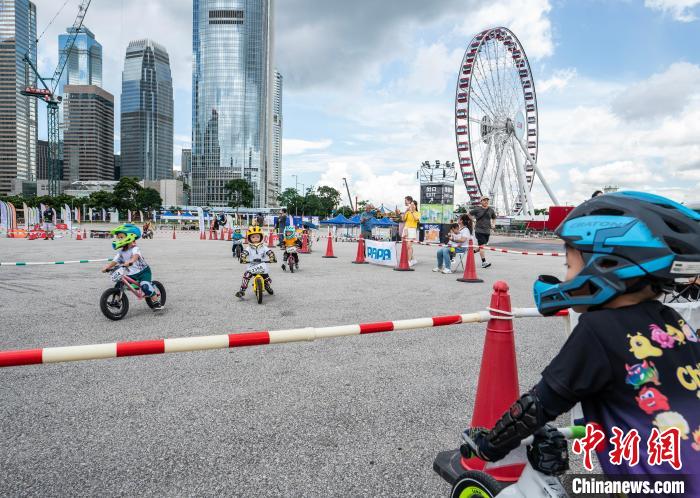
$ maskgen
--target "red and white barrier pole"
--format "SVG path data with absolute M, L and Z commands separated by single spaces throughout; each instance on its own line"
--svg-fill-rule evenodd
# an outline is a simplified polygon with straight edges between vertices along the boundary
M 402 320 L 313 328 L 315 327 L 272 331 L 263 331 L 140 341 L 131 341 L 89 345 L 20 350 L 0 351 L 0 367 L 114 358 L 120 357 L 196 351 L 293 342 L 311 341 L 336 337 L 360 335 L 382 332 L 409 330 L 460 324 L 485 322 L 492 318 L 490 311 L 480 311 L 472 313 Z M 514 308 L 512 318 L 539 317 L 536 309 L 524 309 Z M 566 316 L 565 312 L 556 316 Z

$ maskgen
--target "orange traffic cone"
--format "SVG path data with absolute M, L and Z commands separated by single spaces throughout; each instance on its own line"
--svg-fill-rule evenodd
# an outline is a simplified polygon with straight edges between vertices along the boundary
M 84 227 L 83 232 L 83 240 L 86 240 L 87 238 L 86 230 Z
M 414 269 L 410 267 L 408 259 L 408 247 L 407 242 L 405 237 L 402 239 L 401 254 L 398 266 L 394 268 L 393 267 L 394 271 L 414 271 Z
M 336 257 L 333 252 L 333 242 L 330 228 L 329 227 L 328 235 L 328 239 L 326 252 L 324 256 L 321 257 L 325 258 L 336 258 Z
M 365 246 L 364 239 L 361 234 L 358 240 L 358 247 L 357 251 L 356 260 L 351 263 L 355 264 L 368 264 L 368 263 L 365 259 Z
M 489 308 L 493 317 L 488 321 L 481 363 L 475 403 L 471 423 L 472 427 L 492 428 L 496 422 L 517 399 L 519 395 L 519 389 L 510 298 L 507 282 L 499 281 L 494 284 Z M 488 464 L 477 458 L 463 459 L 458 450 L 440 452 L 433 464 L 433 469 L 450 482 L 455 482 L 458 477 L 467 470 L 483 470 L 499 481 L 512 482 L 517 481 L 524 468 L 525 461 L 514 461 L 509 457 L 506 464 L 501 465 L 497 462 Z
M 232 229 L 230 228 L 228 229 L 227 230 L 227 239 L 228 241 L 232 241 Z
M 302 237 L 302 246 L 299 252 L 303 254 L 307 254 L 311 252 L 309 246 L 308 242 L 309 242 L 308 238 L 308 234 L 304 233 Z
M 175 226 L 173 226 L 172 239 L 175 240 L 176 240 L 176 235 Z
M 76 241 L 77 240 L 82 240 L 82 236 L 80 231 L 78 228 L 77 233 Z
M 469 245 L 467 250 L 466 261 L 463 277 L 456 280 L 462 282 L 476 283 L 483 282 L 483 280 L 478 278 L 476 272 L 476 267 L 474 257 L 473 242 L 470 238 Z

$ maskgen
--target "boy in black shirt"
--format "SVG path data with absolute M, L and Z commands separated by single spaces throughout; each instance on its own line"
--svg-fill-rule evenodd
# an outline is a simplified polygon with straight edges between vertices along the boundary
M 586 423 L 595 423 L 604 431 L 607 441 L 620 430 L 625 435 L 635 429 L 640 437 L 638 463 L 632 464 L 623 459 L 613 465 L 607 451 L 599 454 L 600 465 L 607 475 L 642 475 L 685 474 L 687 496 L 700 496 L 700 343 L 695 330 L 674 311 L 656 300 L 663 288 L 678 278 L 692 275 L 700 264 L 700 215 L 666 198 L 646 193 L 622 192 L 593 198 L 573 210 L 556 232 L 566 242 L 567 274 L 565 283 L 551 276 L 541 276 L 534 286 L 535 299 L 541 314 L 549 315 L 570 307 L 584 314 L 559 353 L 544 370 L 540 382 L 517 401 L 490 430 L 479 428 L 468 429 L 461 451 L 465 458 L 476 456 L 488 461 L 498 461 L 519 445 L 521 440 L 532 434 L 538 435 L 546 424 L 581 401 Z M 648 452 L 647 441 L 669 429 L 679 448 L 680 463 L 659 462 Z M 561 438 L 557 442 L 565 452 L 567 443 Z

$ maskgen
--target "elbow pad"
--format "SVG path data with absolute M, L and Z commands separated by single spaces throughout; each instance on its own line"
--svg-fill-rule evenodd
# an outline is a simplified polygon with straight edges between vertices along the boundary
M 491 461 L 498 460 L 520 445 L 521 441 L 531 435 L 546 424 L 547 418 L 540 400 L 535 391 L 530 391 L 521 396 L 496 423 L 493 429 L 488 434 L 487 438 L 490 456 L 497 457 Z

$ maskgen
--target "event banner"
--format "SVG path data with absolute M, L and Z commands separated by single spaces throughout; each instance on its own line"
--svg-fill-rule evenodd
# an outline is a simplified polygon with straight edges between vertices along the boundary
M 383 242 L 371 240 L 365 240 L 366 256 L 366 260 L 371 263 L 388 266 L 396 266 L 398 261 L 397 256 L 397 244 L 394 242 Z
M 452 204 L 434 204 L 424 203 L 420 205 L 421 219 L 421 223 L 426 224 L 443 224 L 450 223 L 454 216 L 454 208 Z
M 450 184 L 438 183 L 433 184 L 427 183 L 429 184 L 421 184 L 420 189 L 420 194 L 421 206 L 424 204 L 446 204 L 453 205 L 454 199 L 454 186 Z

